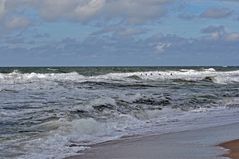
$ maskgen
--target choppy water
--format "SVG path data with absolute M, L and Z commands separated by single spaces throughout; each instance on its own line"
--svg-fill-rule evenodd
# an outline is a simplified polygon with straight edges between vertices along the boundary
M 239 103 L 239 67 L 188 67 L 184 68 L 178 67 L 95 67 L 89 68 L 79 67 L 67 68 L 59 67 L 57 68 L 0 68 L 0 158 L 61 158 L 79 153 L 91 144 L 117 138 L 124 135 L 137 134 L 148 132 L 167 132 L 180 130 L 182 127 L 188 128 L 197 126 L 210 119 L 212 123 L 219 124 L 223 121 L 226 116 L 233 116 L 231 120 L 237 120 Z

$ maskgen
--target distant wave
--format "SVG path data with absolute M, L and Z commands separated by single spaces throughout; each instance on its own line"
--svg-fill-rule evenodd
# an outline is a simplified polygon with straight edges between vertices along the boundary
M 52 80 L 67 81 L 67 80 L 80 82 L 91 81 L 97 81 L 95 82 L 101 81 L 114 82 L 121 81 L 130 82 L 139 80 L 144 81 L 150 80 L 153 81 L 163 81 L 167 80 L 182 81 L 208 81 L 220 84 L 223 84 L 239 82 L 239 70 L 233 71 L 217 71 L 212 68 L 207 69 L 199 70 L 186 69 L 182 69 L 178 71 L 156 71 L 140 72 L 118 73 L 110 73 L 102 75 L 92 76 L 87 76 L 81 75 L 77 72 L 63 73 L 22 73 L 16 70 L 11 73 L 3 74 L 5 73 L 0 73 L 0 82 L 9 82 L 13 81 L 24 82 L 38 80 Z

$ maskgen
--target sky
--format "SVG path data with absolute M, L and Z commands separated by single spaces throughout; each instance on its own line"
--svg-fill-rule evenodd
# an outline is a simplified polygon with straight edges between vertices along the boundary
M 0 66 L 198 66 L 207 65 L 214 66 L 226 66 L 239 65 L 239 0 L 0 0 Z

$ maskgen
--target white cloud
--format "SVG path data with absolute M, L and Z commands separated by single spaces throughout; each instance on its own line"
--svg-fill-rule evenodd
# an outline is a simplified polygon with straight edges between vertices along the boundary
M 160 42 L 156 45 L 155 49 L 156 47 L 157 53 L 162 53 L 168 48 L 171 46 L 171 43 L 166 43 Z
M 83 5 L 80 5 L 76 7 L 73 13 L 77 18 L 78 16 L 78 19 L 83 20 L 91 17 L 95 15 L 103 8 L 105 4 L 105 0 L 93 0 L 89 1 L 87 4 Z

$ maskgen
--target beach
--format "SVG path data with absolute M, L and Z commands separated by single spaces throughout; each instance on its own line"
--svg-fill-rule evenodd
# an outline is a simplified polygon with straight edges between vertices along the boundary
M 239 123 L 235 123 L 226 125 L 187 131 L 158 135 L 140 136 L 128 137 L 117 140 L 94 145 L 88 150 L 78 156 L 72 156 L 65 159 L 157 159 L 155 158 L 164 159 L 226 159 L 226 157 L 230 157 L 233 159 L 238 159 L 238 143 L 239 133 L 238 135 L 239 127 Z M 227 149 L 232 149 L 232 153 L 225 155 L 229 153 Z
M 239 159 L 239 8 L 239 0 L 119 0 L 0 0 L 0 159 Z
M 224 148 L 229 150 L 229 152 L 223 156 L 228 157 L 230 157 L 232 159 L 239 159 L 239 140 L 237 139 L 238 140 L 234 140 L 223 143 L 218 146 L 224 147 Z

